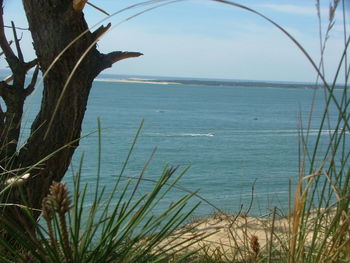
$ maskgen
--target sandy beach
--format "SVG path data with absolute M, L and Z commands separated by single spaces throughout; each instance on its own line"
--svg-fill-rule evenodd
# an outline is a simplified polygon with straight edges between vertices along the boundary
M 126 78 L 120 79 L 102 78 L 98 78 L 94 80 L 96 81 L 103 82 L 113 82 L 132 83 L 139 83 L 154 84 L 163 85 L 176 84 L 180 84 L 180 83 L 164 81 L 160 81 L 153 79 L 135 78 Z
M 278 250 L 287 252 L 291 244 L 291 240 L 296 237 L 297 231 L 293 231 L 293 216 L 289 217 L 286 216 L 273 218 L 272 214 L 265 217 L 254 217 L 241 215 L 236 216 L 225 214 L 216 214 L 211 217 L 194 221 L 175 232 L 171 240 L 168 240 L 172 247 L 176 246 L 177 250 L 183 249 L 185 251 L 201 251 L 211 256 L 218 256 L 227 260 L 236 259 L 245 261 L 249 258 L 266 253 L 269 247 L 278 248 Z M 307 221 L 307 228 L 303 245 L 307 245 L 311 243 L 313 236 L 313 232 L 316 216 L 316 212 L 311 212 Z M 332 217 L 331 213 L 325 213 L 324 221 L 322 221 L 323 229 L 327 229 L 327 225 L 329 225 Z M 317 240 L 322 241 L 324 236 L 322 231 L 318 230 Z
M 271 237 L 271 231 L 273 228 L 273 240 L 277 240 L 276 236 L 283 240 L 287 241 L 288 225 L 288 219 L 284 218 L 276 219 L 272 225 L 272 219 L 268 219 L 257 217 L 236 216 L 225 214 L 217 214 L 209 218 L 199 220 L 189 224 L 177 231 L 174 236 L 175 244 L 181 244 L 178 249 L 183 247 L 187 250 L 206 250 L 209 254 L 214 253 L 219 253 L 229 258 L 245 258 L 250 255 L 252 251 L 248 251 L 254 246 L 253 242 L 255 242 L 255 246 L 259 246 L 259 250 L 264 250 L 269 244 Z M 183 241 L 188 240 L 187 243 Z

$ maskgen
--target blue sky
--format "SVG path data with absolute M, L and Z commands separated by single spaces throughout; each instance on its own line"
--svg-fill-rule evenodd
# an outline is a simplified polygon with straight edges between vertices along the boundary
M 145 54 L 141 57 L 136 59 L 130 59 L 119 62 L 103 73 L 189 77 L 258 80 L 294 81 L 312 81 L 316 80 L 316 74 L 310 64 L 292 42 L 273 26 L 261 18 L 244 10 L 207 0 L 194 0 L 190 1 L 181 1 L 158 8 L 136 17 L 124 23 L 118 24 L 123 20 L 151 6 L 136 8 L 110 18 L 102 23 L 111 22 L 114 28 L 98 43 L 100 51 L 105 52 L 116 50 L 139 51 Z M 302 44 L 316 62 L 318 62 L 320 52 L 318 22 L 314 0 L 246 0 L 237 2 L 257 10 L 275 21 L 286 29 Z M 344 47 L 344 40 L 342 30 L 343 21 L 341 12 L 338 12 L 335 25 L 328 41 L 325 55 L 326 69 L 326 76 L 331 80 Z M 26 27 L 26 22 L 20 0 L 5 1 L 5 19 L 7 23 L 11 20 L 15 21 L 16 25 Z M 89 1 L 110 13 L 115 12 L 140 1 L 112 0 L 91 0 Z M 94 25 L 106 16 L 90 6 L 86 6 L 84 12 L 90 26 Z M 29 32 L 24 32 L 22 42 L 24 51 L 28 59 L 34 57 Z M 325 32 L 328 22 L 329 1 L 321 1 L 322 28 Z M 2 69 L 5 65 L 3 58 L 0 63 Z M 347 15 L 349 15 L 350 4 L 347 5 Z M 347 20 L 347 31 L 350 27 Z

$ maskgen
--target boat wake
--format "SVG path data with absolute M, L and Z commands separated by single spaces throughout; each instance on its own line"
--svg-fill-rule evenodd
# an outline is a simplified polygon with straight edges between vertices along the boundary
M 305 136 L 307 135 L 312 136 L 318 136 L 318 134 L 323 135 L 331 135 L 336 132 L 334 131 L 336 130 L 331 130 L 325 129 L 319 132 L 319 130 L 317 129 L 303 130 L 302 132 L 296 129 L 284 130 L 279 130 L 275 129 L 277 130 L 237 130 L 232 132 L 233 136 L 235 134 L 239 135 L 243 134 L 250 135 L 258 136 L 256 135 L 265 136 L 274 136 L 278 135 L 279 136 L 298 136 L 302 134 Z M 342 130 L 337 130 L 338 134 L 342 133 Z M 349 134 L 349 132 L 348 131 L 344 131 L 344 133 Z
M 156 136 L 173 137 L 212 137 L 216 135 L 213 133 L 146 133 L 146 135 L 151 136 Z

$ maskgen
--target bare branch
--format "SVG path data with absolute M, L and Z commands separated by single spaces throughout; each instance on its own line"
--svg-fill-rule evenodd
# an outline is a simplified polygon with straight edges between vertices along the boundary
M 96 30 L 92 33 L 92 35 L 95 40 L 99 38 L 102 35 L 111 27 L 111 23 L 110 23 L 106 26 L 101 25 L 103 26 L 101 26 Z
M 24 64 L 25 72 L 26 73 L 32 68 L 37 65 L 38 62 L 37 59 L 35 59 L 31 61 Z M 7 77 L 4 80 L 4 82 L 8 83 L 12 81 L 13 81 L 14 77 L 15 76 L 11 75 Z
M 113 52 L 106 54 L 102 54 L 103 58 L 101 60 L 101 67 L 100 69 L 101 71 L 112 66 L 115 63 L 119 61 L 124 59 L 142 56 L 143 54 L 139 52 L 129 52 L 115 51 L 117 52 Z
M 14 39 L 17 51 L 18 58 L 21 63 L 25 62 L 24 61 L 23 53 L 22 52 L 20 47 L 19 40 L 17 36 L 17 34 L 14 23 L 15 22 L 11 21 L 12 29 L 13 31 Z
M 111 15 L 104 10 L 100 8 L 89 2 L 86 3 L 91 6 L 101 12 L 107 15 L 108 16 L 109 16 Z
M 11 39 L 9 42 L 9 46 L 10 46 L 14 43 L 13 42 Z M 0 56 L 4 55 L 4 52 L 0 52 Z
M 34 89 L 37 79 L 39 71 L 39 65 L 37 65 L 33 74 L 31 82 L 25 90 L 25 95 L 28 96 L 34 91 Z
M 27 72 L 32 68 L 37 65 L 38 65 L 38 61 L 39 60 L 35 59 L 31 61 L 30 61 L 26 63 L 25 62 L 24 68 L 25 66 L 25 71 Z
M 16 66 L 18 62 L 18 60 L 14 53 L 13 52 L 6 38 L 4 30 L 3 11 L 3 7 L 4 6 L 0 5 L 0 47 L 1 47 L 9 65 L 11 69 L 14 69 Z
M 88 0 L 73 0 L 73 9 L 77 12 L 81 12 L 83 9 L 87 1 Z
M 4 94 L 5 92 L 5 88 L 6 89 L 10 86 L 5 82 L 7 81 L 1 81 L 0 84 L 0 96 L 1 98 Z

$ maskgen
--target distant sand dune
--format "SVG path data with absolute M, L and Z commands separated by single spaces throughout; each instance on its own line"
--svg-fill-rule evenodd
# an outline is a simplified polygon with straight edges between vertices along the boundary
M 98 78 L 94 80 L 96 81 L 103 82 L 118 82 L 133 83 L 137 83 L 156 84 L 162 85 L 177 84 L 181 84 L 176 82 L 170 81 L 163 81 L 151 79 L 137 78 L 127 78 L 121 79 L 103 78 Z

